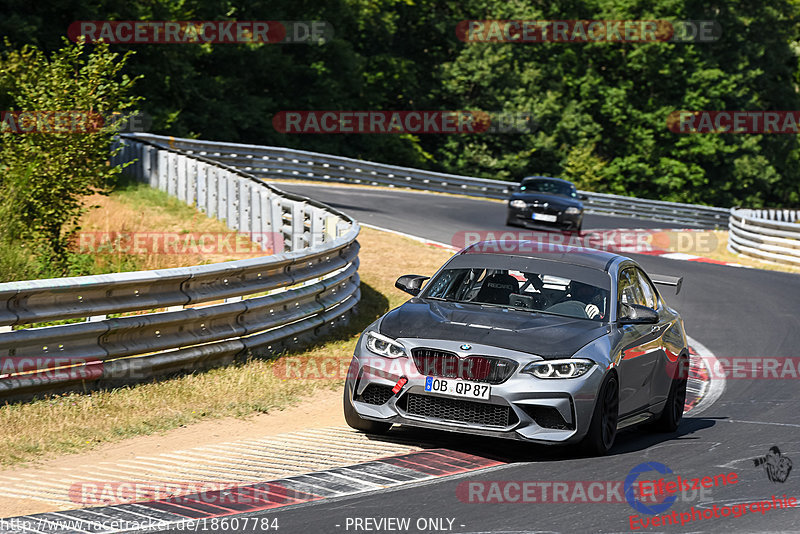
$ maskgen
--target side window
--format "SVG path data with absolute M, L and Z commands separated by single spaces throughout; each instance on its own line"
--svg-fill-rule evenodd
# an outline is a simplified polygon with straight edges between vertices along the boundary
M 635 274 L 632 269 L 629 268 L 622 271 L 619 278 L 618 297 L 618 302 L 625 304 L 639 304 L 642 299 L 640 294 L 637 280 Z
M 657 294 L 642 271 L 638 269 L 635 269 L 636 277 L 643 299 L 642 304 L 654 310 L 657 309 L 658 303 Z

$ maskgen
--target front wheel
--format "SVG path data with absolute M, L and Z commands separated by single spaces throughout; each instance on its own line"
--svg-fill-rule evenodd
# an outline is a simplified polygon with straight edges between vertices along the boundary
M 352 428 L 366 433 L 375 434 L 385 434 L 391 427 L 393 423 L 387 423 L 369 420 L 361 418 L 353 406 L 351 400 L 352 396 L 349 382 L 346 382 L 343 397 L 343 403 L 345 422 Z
M 655 420 L 652 426 L 654 431 L 664 433 L 670 433 L 676 431 L 682 418 L 685 406 L 688 379 L 680 376 L 673 379 L 670 386 L 670 389 L 664 409 L 658 419 Z
M 605 455 L 613 445 L 617 431 L 619 403 L 618 381 L 615 375 L 609 374 L 601 386 L 595 406 L 589 430 L 582 442 L 583 447 L 586 452 L 597 456 Z

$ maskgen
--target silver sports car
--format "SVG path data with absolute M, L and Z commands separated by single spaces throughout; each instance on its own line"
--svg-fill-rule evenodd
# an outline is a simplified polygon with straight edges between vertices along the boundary
M 586 248 L 544 248 L 538 243 L 525 241 L 479 242 L 454 255 L 432 278 L 410 274 L 399 278 L 395 286 L 413 295 L 409 301 L 378 319 L 363 332 L 356 346 L 344 390 L 344 414 L 349 426 L 370 433 L 386 432 L 394 423 L 549 444 L 580 442 L 590 453 L 603 454 L 612 447 L 618 429 L 645 421 L 658 431 L 673 432 L 679 425 L 685 402 L 689 354 L 682 318 L 658 292 L 653 282 L 680 287 L 682 278 L 647 275 L 635 261 L 623 256 Z

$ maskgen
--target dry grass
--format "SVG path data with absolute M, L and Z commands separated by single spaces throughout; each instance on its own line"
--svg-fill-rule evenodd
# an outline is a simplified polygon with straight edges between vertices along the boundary
M 268 361 L 254 360 L 249 362 L 196 374 L 132 387 L 86 394 L 72 394 L 0 407 L 0 465 L 11 465 L 66 453 L 85 451 L 100 443 L 115 441 L 134 436 L 150 434 L 211 418 L 239 417 L 268 412 L 285 407 L 320 388 L 340 388 L 342 383 L 338 376 L 328 380 L 284 379 L 282 373 L 276 372 L 286 360 Z M 350 330 L 291 357 L 349 360 L 361 328 L 387 310 L 404 302 L 408 296 L 393 287 L 398 275 L 413 273 L 430 275 L 450 256 L 449 252 L 395 235 L 365 228 L 359 239 L 361 245 L 359 273 L 362 279 L 362 299 L 360 315 Z
M 264 254 L 245 235 L 237 235 L 222 222 L 201 213 L 194 208 L 147 185 L 133 182 L 124 184 L 108 196 L 95 195 L 87 199 L 87 205 L 98 206 L 84 215 L 80 222 L 81 230 L 74 243 L 76 252 L 93 254 L 99 271 L 104 272 L 115 266 L 133 266 L 137 269 L 148 270 L 205 264 L 254 257 Z M 142 239 L 135 242 L 136 236 Z

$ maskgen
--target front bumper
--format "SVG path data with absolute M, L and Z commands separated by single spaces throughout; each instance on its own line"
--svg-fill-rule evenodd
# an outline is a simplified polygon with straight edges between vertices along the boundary
M 563 211 L 550 210 L 538 208 L 513 208 L 509 206 L 507 219 L 509 223 L 535 229 L 549 229 L 576 230 L 581 227 L 583 215 L 583 211 L 577 214 L 567 214 Z M 556 216 L 556 220 L 552 222 L 537 220 L 533 219 L 533 213 L 539 213 Z
M 469 399 L 424 391 L 426 376 L 420 373 L 411 356 L 389 359 L 373 354 L 366 348 L 362 337 L 357 346 L 348 376 L 353 396 L 349 400 L 361 418 L 412 426 L 549 444 L 576 442 L 583 438 L 589 427 L 597 395 L 605 370 L 597 365 L 585 375 L 571 379 L 541 379 L 519 372 L 528 363 L 542 359 L 534 355 L 477 344 L 468 352 L 462 351 L 458 342 L 426 339 L 397 339 L 410 351 L 416 348 L 431 348 L 454 353 L 461 357 L 479 355 L 511 359 L 519 363 L 511 376 L 500 384 L 491 384 L 490 400 Z M 395 394 L 391 391 L 403 376 L 408 382 Z

